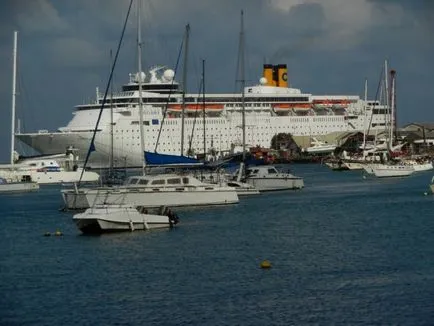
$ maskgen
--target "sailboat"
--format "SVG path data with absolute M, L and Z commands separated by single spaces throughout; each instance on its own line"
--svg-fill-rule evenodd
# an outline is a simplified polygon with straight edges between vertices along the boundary
M 11 137 L 11 150 L 10 163 L 11 171 L 0 171 L 0 193 L 23 192 L 33 191 L 39 189 L 39 185 L 35 182 L 32 181 L 31 176 L 27 174 L 23 174 L 15 173 L 14 166 L 14 158 L 15 136 L 15 114 L 16 92 L 16 73 L 17 51 L 17 45 L 18 33 L 17 31 L 14 32 L 13 51 L 13 70 L 12 91 L 11 130 L 12 128 Z M 7 172 L 7 175 L 3 172 Z
M 17 44 L 18 34 L 15 30 L 14 35 L 13 66 L 12 98 L 11 129 L 11 151 L 10 164 L 4 164 L 0 165 L 0 176 L 3 180 L 3 186 L 9 182 L 17 182 L 26 181 L 21 185 L 14 185 L 14 191 L 17 191 L 21 187 L 24 191 L 37 189 L 39 187 L 28 183 L 30 181 L 39 184 L 46 184 L 65 183 L 77 181 L 81 174 L 81 169 L 75 164 L 74 155 L 72 149 L 65 154 L 61 154 L 45 156 L 37 156 L 20 159 L 17 160 L 18 155 L 15 151 L 15 114 L 16 92 Z M 86 171 L 84 177 L 86 182 L 94 182 L 98 180 L 99 176 L 96 172 Z
M 389 153 L 393 153 L 394 149 L 398 146 L 400 149 L 403 145 L 401 144 L 395 146 L 393 145 L 394 135 L 394 128 L 395 92 L 395 72 L 393 69 L 391 72 L 391 91 L 389 92 L 388 77 L 388 64 L 386 59 L 384 65 L 385 72 L 384 87 L 385 85 L 386 104 L 390 113 L 390 119 L 389 123 L 390 127 L 388 131 L 388 140 L 387 144 Z M 410 165 L 403 164 L 401 161 L 390 160 L 383 164 L 374 164 L 371 166 L 373 174 L 377 177 L 385 178 L 386 177 L 399 177 L 408 176 L 414 173 L 415 169 Z M 390 93 L 390 97 L 391 103 L 389 103 L 389 93 Z
M 145 169 L 147 162 L 143 158 L 142 174 L 129 177 L 123 185 L 114 187 L 82 188 L 70 189 L 62 190 L 62 194 L 65 204 L 65 209 L 80 209 L 92 207 L 96 205 L 128 205 L 141 206 L 147 208 L 165 206 L 171 207 L 180 206 L 198 206 L 221 205 L 238 203 L 239 199 L 233 187 L 215 185 L 201 182 L 196 178 L 190 175 L 182 175 L 171 173 L 159 175 L 145 174 Z M 139 103 L 141 134 L 141 143 L 142 153 L 145 154 L 143 124 L 142 81 L 141 60 L 140 3 L 139 1 L 138 12 L 138 29 L 137 33 L 138 67 Z
M 245 89 L 244 50 L 244 31 L 243 10 L 241 12 L 240 52 L 240 66 L 242 95 L 242 141 L 243 147 L 242 151 L 243 158 L 235 181 L 239 184 L 238 190 L 240 194 L 243 193 L 247 194 L 271 190 L 299 189 L 304 186 L 303 179 L 292 175 L 293 174 L 278 172 L 276 167 L 270 165 L 266 166 L 250 167 L 246 169 L 245 163 L 246 161 L 246 135 L 245 112 Z
M 251 184 L 245 182 L 246 170 L 246 133 L 245 110 L 245 73 L 244 62 L 245 58 L 244 51 L 244 14 L 241 10 L 241 24 L 239 46 L 239 51 L 240 73 L 241 77 L 240 79 L 242 91 L 241 103 L 242 105 L 242 160 L 239 167 L 238 172 L 233 180 L 228 181 L 228 185 L 235 188 L 238 195 L 255 195 L 261 193 Z
M 185 108 L 185 95 L 187 91 L 187 65 L 188 49 L 190 26 L 191 25 L 187 24 L 185 33 L 184 42 L 185 42 L 184 49 L 183 83 L 182 97 L 181 114 L 181 148 L 180 155 L 170 154 L 163 154 L 157 152 L 158 140 L 154 152 L 146 151 L 143 147 L 144 157 L 144 161 L 147 167 L 190 167 L 203 166 L 204 162 L 199 161 L 199 160 L 189 156 L 185 156 L 184 149 L 185 130 L 184 126 Z M 163 127 L 164 122 L 164 118 L 160 128 L 160 132 Z M 141 66 L 141 63 L 138 64 Z

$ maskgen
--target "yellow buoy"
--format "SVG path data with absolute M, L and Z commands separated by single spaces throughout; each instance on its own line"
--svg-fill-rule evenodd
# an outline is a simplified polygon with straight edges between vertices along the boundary
M 61 231 L 57 230 L 56 229 L 55 236 L 62 236 L 63 234 Z
M 263 269 L 267 269 L 271 268 L 271 265 L 270 261 L 266 260 L 265 260 L 261 262 L 260 267 Z

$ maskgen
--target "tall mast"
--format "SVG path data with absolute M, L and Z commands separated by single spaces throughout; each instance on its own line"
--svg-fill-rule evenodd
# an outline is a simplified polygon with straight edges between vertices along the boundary
M 145 174 L 145 169 L 146 165 L 144 152 L 145 152 L 144 138 L 143 121 L 143 109 L 142 86 L 142 76 L 141 47 L 142 43 L 141 36 L 141 0 L 138 1 L 137 22 L 137 44 L 138 66 L 138 75 L 139 97 L 139 113 L 140 135 L 141 156 L 142 166 L 142 174 Z
M 206 124 L 206 116 L 205 105 L 206 101 L 205 94 L 205 61 L 203 58 L 202 63 L 202 80 L 203 92 L 202 96 L 203 108 L 203 143 L 204 157 L 204 161 L 206 161 L 206 128 L 205 130 Z
M 113 172 L 114 162 L 114 143 L 113 136 L 114 138 L 113 131 L 114 122 L 113 109 L 113 83 L 111 80 L 110 86 L 110 90 L 111 94 L 110 99 L 111 97 L 110 104 L 110 147 L 109 168 L 109 176 L 111 176 Z M 114 65 L 113 64 L 113 57 L 112 50 L 110 50 L 110 66 Z
M 185 113 L 185 97 L 187 90 L 187 79 L 188 57 L 188 51 L 189 39 L 190 25 L 188 24 L 186 25 L 185 44 L 184 53 L 183 74 L 183 89 L 182 98 L 181 119 L 181 156 L 184 155 L 184 135 L 185 131 L 184 127 Z
M 243 151 L 242 156 L 242 160 L 244 164 L 246 157 L 246 136 L 245 127 L 246 129 L 245 120 L 245 75 L 244 58 L 245 60 L 244 53 L 244 28 L 243 15 L 243 11 L 241 11 L 241 21 L 240 42 L 239 46 L 240 50 L 240 77 L 242 96 L 241 98 L 242 102 L 242 139 L 243 145 L 242 149 Z
M 364 150 L 365 152 L 366 142 L 366 122 L 367 118 L 366 114 L 367 104 L 368 83 L 367 77 L 365 80 L 364 97 L 364 102 L 365 100 L 364 107 L 364 122 L 363 129 L 364 127 L 363 134 L 363 156 L 365 155 Z
M 392 92 L 393 90 L 393 113 L 392 120 L 394 131 L 394 136 L 396 140 L 398 136 L 397 123 L 397 112 L 396 93 L 396 87 L 397 89 L 396 82 L 396 70 L 391 70 L 391 77 L 393 85 Z
M 395 112 L 395 71 L 393 70 L 392 69 L 390 73 L 391 79 L 391 99 L 390 110 L 391 108 L 390 115 L 390 133 L 391 147 L 393 144 L 394 135 L 395 125 L 395 118 L 394 120 Z
M 17 38 L 18 32 L 14 30 L 13 51 L 13 67 L 12 90 L 12 97 L 11 120 L 11 151 L 10 162 L 12 166 L 14 164 L 15 136 L 15 117 L 16 95 L 16 81 L 17 59 Z
M 389 95 L 388 74 L 388 65 L 387 58 L 384 63 L 384 94 L 386 109 L 386 133 L 387 137 L 389 137 L 390 127 L 390 110 Z M 392 143 L 391 139 L 388 139 L 388 142 L 387 142 L 389 150 L 391 149 Z

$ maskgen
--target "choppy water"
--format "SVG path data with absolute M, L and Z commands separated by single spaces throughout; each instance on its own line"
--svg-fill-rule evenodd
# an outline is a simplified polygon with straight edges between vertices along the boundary
M 334 172 L 317 165 L 294 165 L 294 173 L 305 178 L 305 189 L 298 192 L 275 192 L 242 199 L 238 205 L 207 209 L 192 209 L 178 212 L 182 221 L 175 230 L 111 234 L 99 236 L 82 236 L 71 220 L 71 214 L 59 212 L 62 203 L 58 187 L 42 187 L 40 192 L 22 195 L 4 195 L 0 197 L 0 325 L 303 325 L 434 325 L 434 197 L 430 194 L 425 196 L 432 173 L 422 173 L 407 178 L 390 180 L 362 179 L 360 172 Z M 273 267 L 267 271 L 258 267 L 263 259 L 269 259 Z M 64 233 L 62 237 L 42 236 L 57 229 Z

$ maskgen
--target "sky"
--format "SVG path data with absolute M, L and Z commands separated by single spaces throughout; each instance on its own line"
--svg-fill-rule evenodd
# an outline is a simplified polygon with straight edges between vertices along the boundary
M 368 97 L 374 99 L 384 62 L 387 58 L 390 68 L 396 70 L 398 126 L 413 122 L 434 122 L 434 106 L 431 99 L 434 86 L 434 1 L 430 0 L 160 0 L 142 0 L 142 64 L 145 71 L 151 66 L 164 65 L 175 69 L 186 25 L 190 25 L 187 90 L 198 92 L 202 61 L 205 60 L 206 92 L 232 92 L 236 90 L 238 48 L 240 32 L 240 12 L 244 12 L 246 84 L 258 84 L 264 63 L 287 64 L 290 84 L 304 92 L 319 95 L 327 94 L 364 95 L 364 79 L 368 79 Z M 71 118 L 74 105 L 82 104 L 95 99 L 95 89 L 105 90 L 112 60 L 110 52 L 114 53 L 117 48 L 130 0 L 0 0 L 0 98 L 2 117 L 0 121 L 0 162 L 6 162 L 10 156 L 13 30 L 18 30 L 18 91 L 16 113 L 21 131 L 28 132 L 44 129 L 52 131 L 67 124 Z M 118 88 L 128 81 L 128 73 L 137 71 L 137 0 L 134 0 L 114 75 L 114 87 Z M 181 82 L 182 64 L 177 69 L 178 78 Z

